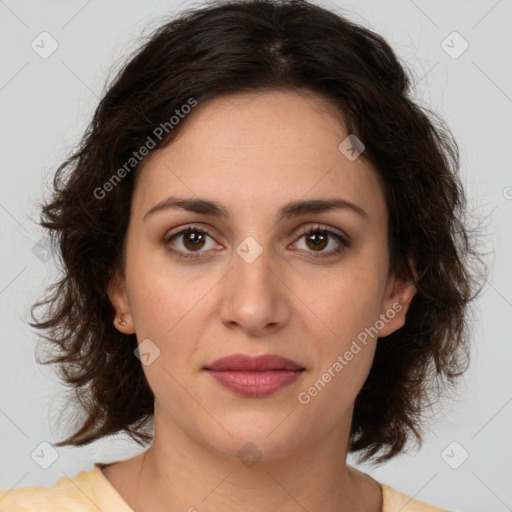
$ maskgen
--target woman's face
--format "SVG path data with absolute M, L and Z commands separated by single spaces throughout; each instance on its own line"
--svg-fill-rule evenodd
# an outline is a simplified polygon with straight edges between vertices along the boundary
M 278 458 L 334 437 L 344 445 L 349 432 L 354 401 L 370 370 L 378 336 L 383 337 L 402 326 L 415 288 L 389 273 L 387 211 L 382 183 L 370 165 L 347 147 L 347 134 L 329 103 L 310 94 L 278 91 L 213 99 L 196 107 L 175 142 L 147 157 L 136 184 L 127 236 L 125 278 L 117 280 L 109 291 L 112 302 L 127 323 L 120 331 L 136 334 L 143 356 L 143 369 L 155 397 L 155 423 L 183 433 L 201 444 L 233 456 L 250 441 L 264 458 Z M 249 382 L 245 392 L 222 385 L 215 375 L 236 380 L 236 371 L 215 374 L 207 368 L 219 359 L 233 354 L 278 355 L 294 361 L 303 370 L 295 373 L 281 371 L 267 372 L 267 376 L 237 373 Z M 169 198 L 214 202 L 225 215 L 219 216 L 207 208 L 201 213 L 171 205 Z M 289 384 L 262 396 L 263 379 L 270 381 L 295 377 Z M 314 208 L 313 201 L 345 201 L 357 207 Z M 285 207 L 291 203 L 304 203 L 303 207 Z M 177 234 L 189 227 L 191 232 Z

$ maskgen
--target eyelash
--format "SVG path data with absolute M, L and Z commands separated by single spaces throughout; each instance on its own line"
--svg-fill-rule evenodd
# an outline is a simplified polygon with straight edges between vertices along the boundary
M 340 253 L 346 248 L 351 247 L 351 241 L 343 237 L 339 234 L 329 229 L 325 228 L 319 225 L 301 231 L 298 240 L 307 235 L 319 232 L 333 237 L 340 242 L 340 246 L 337 248 L 324 253 L 317 253 L 314 257 L 322 258 L 335 256 Z M 170 242 L 175 238 L 186 233 L 193 232 L 197 232 L 208 235 L 211 239 L 212 237 L 208 228 L 201 228 L 191 225 L 180 231 L 165 237 L 164 242 L 170 252 L 182 258 L 194 258 L 201 257 L 201 253 L 206 252 L 207 251 L 198 251 L 195 253 L 184 253 L 183 251 L 170 248 Z

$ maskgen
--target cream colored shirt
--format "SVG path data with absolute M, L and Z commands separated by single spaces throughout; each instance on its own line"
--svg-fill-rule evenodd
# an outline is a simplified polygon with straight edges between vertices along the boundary
M 0 512 L 134 512 L 103 474 L 98 466 L 89 471 L 81 471 L 71 479 L 65 476 L 60 478 L 54 486 L 48 487 L 32 486 L 0 491 Z M 450 512 L 445 509 L 438 508 L 407 496 L 387 485 L 381 484 L 383 494 L 383 507 L 382 512 Z

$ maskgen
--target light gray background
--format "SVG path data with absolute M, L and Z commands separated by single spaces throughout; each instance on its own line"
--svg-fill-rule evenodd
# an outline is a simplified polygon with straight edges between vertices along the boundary
M 326 7 L 347 9 L 349 17 L 384 35 L 406 64 L 413 68 L 416 76 L 416 96 L 444 116 L 460 144 L 463 176 L 472 211 L 485 220 L 491 271 L 485 290 L 477 302 L 472 327 L 474 346 L 472 364 L 460 386 L 458 402 L 445 405 L 420 451 L 403 455 L 377 470 L 359 466 L 373 477 L 423 501 L 464 512 L 512 510 L 512 371 L 512 343 L 509 323 L 512 313 L 512 245 L 509 222 L 512 216 L 511 128 L 512 98 L 512 5 L 510 1 L 330 1 L 322 2 Z M 111 66 L 140 44 L 137 38 L 159 24 L 159 17 L 198 3 L 165 1 L 0 1 L 0 33 L 2 64 L 0 68 L 1 145 L 0 202 L 1 239 L 0 310 L 1 314 L 0 485 L 2 489 L 32 485 L 52 485 L 60 477 L 91 469 L 94 460 L 118 460 L 135 454 L 141 449 L 121 437 L 80 448 L 57 448 L 58 458 L 46 470 L 37 465 L 30 453 L 52 454 L 41 442 L 56 442 L 64 437 L 56 419 L 65 399 L 64 391 L 50 367 L 39 367 L 34 360 L 37 337 L 26 323 L 29 308 L 55 273 L 52 259 L 44 263 L 44 252 L 33 249 L 43 234 L 35 222 L 38 218 L 37 203 L 46 192 L 54 170 L 81 136 L 100 97 Z M 58 42 L 58 49 L 45 60 L 31 48 L 31 44 L 45 30 Z M 469 48 L 456 59 L 446 53 L 441 43 L 455 30 L 468 42 Z M 451 52 L 461 50 L 461 40 L 450 38 Z M 449 466 L 461 461 L 465 450 L 470 456 L 457 470 Z

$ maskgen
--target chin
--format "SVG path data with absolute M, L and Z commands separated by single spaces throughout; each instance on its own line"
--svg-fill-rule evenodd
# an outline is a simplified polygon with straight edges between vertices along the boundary
M 258 418 L 254 415 L 246 415 L 236 422 L 224 421 L 223 426 L 231 435 L 222 430 L 222 435 L 211 438 L 205 433 L 205 441 L 214 449 L 231 459 L 236 459 L 250 467 L 258 461 L 268 461 L 285 458 L 297 451 L 301 443 L 301 436 L 298 436 L 298 426 L 291 423 L 284 424 L 283 419 L 286 415 L 271 415 L 267 414 L 265 418 Z

